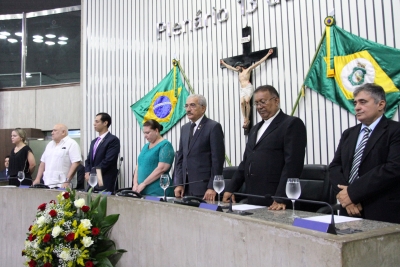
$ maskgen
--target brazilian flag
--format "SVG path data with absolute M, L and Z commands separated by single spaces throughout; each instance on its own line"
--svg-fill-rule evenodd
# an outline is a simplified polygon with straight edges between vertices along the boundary
M 386 93 L 386 100 L 387 102 L 385 115 L 389 118 L 393 116 L 398 106 L 400 99 L 400 64 L 396 60 L 400 60 L 400 50 L 373 42 L 352 34 L 333 24 L 333 17 L 329 17 L 324 21 L 327 26 L 321 44 L 314 61 L 305 80 L 304 85 L 321 94 L 325 97 L 354 114 L 355 114 L 353 102 L 353 91 L 362 84 L 369 83 L 374 83 L 382 86 Z
M 172 70 L 168 74 L 160 83 L 142 98 L 131 106 L 131 108 L 135 115 L 141 128 L 143 128 L 143 123 L 148 120 L 153 119 L 159 122 L 164 127 L 160 134 L 163 134 L 173 127 L 186 113 L 184 106 L 189 93 L 182 83 L 179 68 L 175 65 Z

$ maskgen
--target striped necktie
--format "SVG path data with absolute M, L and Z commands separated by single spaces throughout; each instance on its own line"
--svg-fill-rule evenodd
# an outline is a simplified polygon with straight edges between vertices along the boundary
M 372 131 L 367 127 L 364 128 L 364 133 L 363 137 L 354 154 L 352 166 L 352 168 L 350 172 L 349 180 L 349 184 L 350 184 L 355 180 L 359 178 L 358 172 L 362 157 L 364 149 L 366 145 L 369 138 L 369 133 Z

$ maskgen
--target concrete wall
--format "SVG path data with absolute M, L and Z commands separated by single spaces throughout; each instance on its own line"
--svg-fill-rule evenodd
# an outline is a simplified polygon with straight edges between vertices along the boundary
M 124 254 L 118 266 L 189 266 L 193 267 L 212 266 L 293 266 L 300 267 L 327 266 L 331 267 L 342 266 L 352 267 L 357 266 L 391 266 L 400 266 L 400 256 L 397 252 L 400 244 L 400 227 L 391 227 L 364 233 L 345 236 L 336 236 L 307 230 L 283 224 L 246 217 L 210 211 L 173 204 L 117 197 L 108 197 L 108 214 L 120 214 L 119 220 L 112 231 L 111 237 L 116 243 L 118 248 L 125 248 L 128 252 Z M 0 266 L 21 266 L 24 260 L 21 254 L 28 229 L 35 217 L 37 207 L 41 204 L 55 198 L 59 191 L 10 188 L 0 188 Z M 290 212 L 274 212 L 274 216 L 289 216 Z
M 0 129 L 17 128 L 15 127 L 40 129 L 43 131 L 51 131 L 56 123 L 62 123 L 67 125 L 71 129 L 80 129 L 82 126 L 82 96 L 80 84 L 73 84 L 69 85 L 61 85 L 37 87 L 32 87 L 21 89 L 0 90 Z

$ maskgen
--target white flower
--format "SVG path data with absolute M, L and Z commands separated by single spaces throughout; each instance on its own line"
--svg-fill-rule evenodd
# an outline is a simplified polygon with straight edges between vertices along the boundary
M 90 229 L 92 225 L 90 220 L 88 219 L 82 219 L 81 222 L 81 224 L 84 228 L 89 229 Z
M 71 256 L 70 257 L 69 251 L 64 250 L 60 253 L 59 257 L 65 261 L 66 261 L 70 260 Z
M 75 207 L 80 208 L 85 205 L 85 200 L 82 198 L 79 199 L 74 201 L 74 203 Z
M 52 235 L 54 239 L 55 238 L 63 231 L 61 227 L 57 226 L 55 226 L 52 231 Z
M 94 243 L 91 238 L 92 237 L 86 237 L 88 236 L 82 238 L 81 242 L 85 247 L 89 247 Z
M 42 216 L 38 218 L 36 222 L 40 228 L 43 224 L 44 224 L 46 220 L 44 216 Z

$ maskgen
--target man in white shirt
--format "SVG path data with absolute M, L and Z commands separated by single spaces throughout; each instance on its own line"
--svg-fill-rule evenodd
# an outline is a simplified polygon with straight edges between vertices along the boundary
M 76 175 L 76 171 L 81 161 L 81 153 L 80 148 L 77 142 L 68 136 L 68 128 L 62 124 L 56 124 L 52 131 L 52 141 L 47 146 L 41 158 L 41 161 L 36 178 L 33 184 L 38 184 L 43 175 L 44 184 L 50 187 L 58 187 L 65 188 L 70 186 L 70 182 L 75 189 L 77 182 Z

